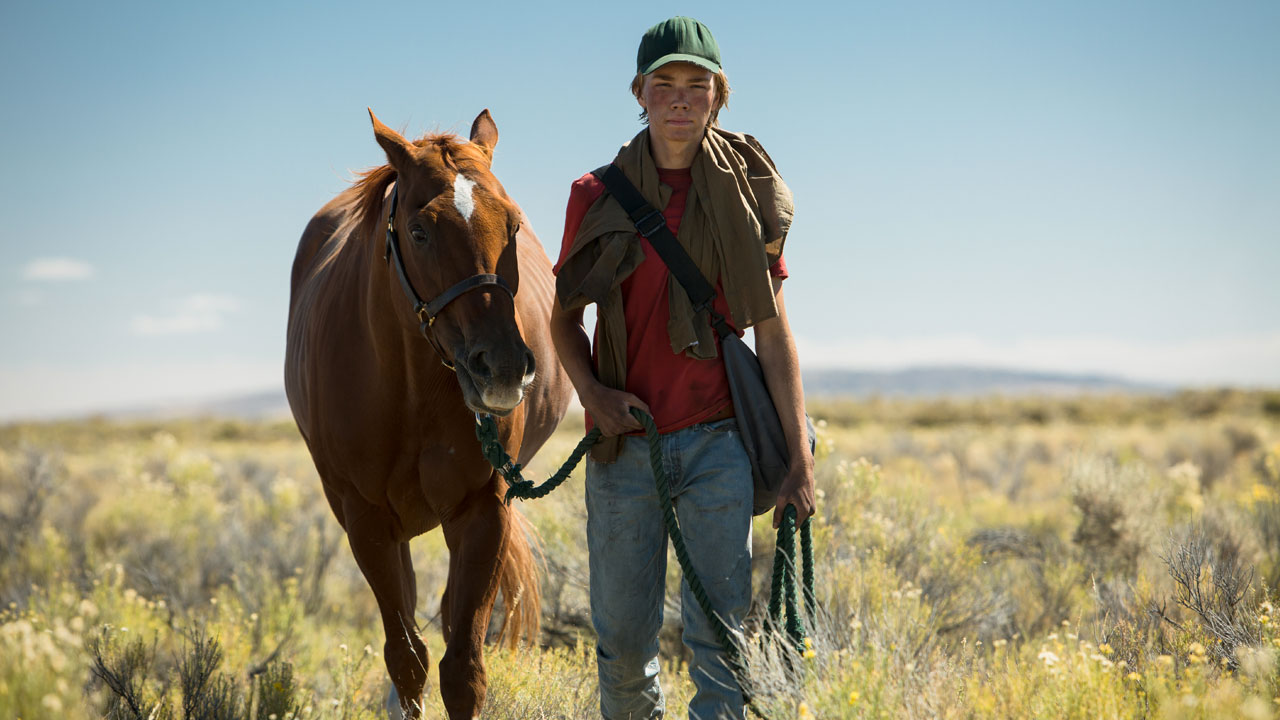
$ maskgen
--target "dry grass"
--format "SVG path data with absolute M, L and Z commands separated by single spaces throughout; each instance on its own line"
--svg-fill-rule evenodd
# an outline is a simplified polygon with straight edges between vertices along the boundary
M 750 624 L 750 684 L 772 718 L 1273 717 L 1280 695 L 1272 586 L 1280 574 L 1280 394 L 1219 391 L 1162 397 L 813 402 L 820 426 L 818 547 L 819 616 L 808 620 L 812 645 L 797 652 Z M 0 717 L 380 718 L 387 688 L 376 607 L 328 510 L 304 447 L 289 424 L 210 421 L 116 424 L 102 421 L 0 427 Z M 591 718 L 597 702 L 583 538 L 582 482 L 580 473 L 549 498 L 522 505 L 546 549 L 543 647 L 489 652 L 490 696 L 484 718 Z M 443 541 L 432 534 L 413 543 L 422 600 L 418 620 L 435 660 L 441 656 L 437 611 L 447 566 Z M 662 680 L 676 709 L 692 695 L 675 624 L 664 629 Z M 762 518 L 755 527 L 757 605 L 763 611 L 773 536 Z M 581 425 L 559 431 L 530 472 L 545 477 L 581 434 Z M 444 717 L 437 695 L 430 692 L 426 716 Z

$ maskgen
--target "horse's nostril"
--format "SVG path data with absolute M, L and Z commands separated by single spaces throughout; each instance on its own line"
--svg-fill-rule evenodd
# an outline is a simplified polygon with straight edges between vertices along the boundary
M 524 377 L 530 377 L 534 375 L 536 371 L 536 363 L 535 358 L 532 352 L 527 349 L 525 353 L 526 357 L 526 368 Z
M 487 353 L 483 350 L 478 350 L 471 353 L 468 359 L 468 367 L 472 375 L 478 379 L 489 379 L 493 373 L 488 361 Z

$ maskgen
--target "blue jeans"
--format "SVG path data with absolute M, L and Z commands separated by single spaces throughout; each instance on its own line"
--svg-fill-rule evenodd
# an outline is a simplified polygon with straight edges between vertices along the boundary
M 588 459 L 586 475 L 587 524 L 592 621 L 598 635 L 597 656 L 602 716 L 607 720 L 648 720 L 664 716 L 665 700 L 659 683 L 658 636 L 663 617 L 667 552 L 667 540 L 662 509 L 649 459 L 647 438 L 625 436 L 617 461 L 606 465 Z M 750 465 L 733 418 L 694 426 L 660 436 L 663 462 L 671 483 L 677 514 L 693 565 L 714 607 L 732 629 L 741 631 L 742 620 L 749 608 L 751 592 L 751 518 L 753 485 Z M 698 720 L 743 719 L 744 699 L 710 624 L 685 582 L 681 582 L 683 641 L 692 651 L 690 669 L 696 692 L 689 708 L 689 717 Z

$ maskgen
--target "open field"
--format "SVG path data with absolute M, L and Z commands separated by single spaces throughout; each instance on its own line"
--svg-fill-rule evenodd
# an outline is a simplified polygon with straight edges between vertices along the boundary
M 1270 589 L 1280 583 L 1280 393 L 1220 391 L 1161 396 L 935 401 L 812 401 L 810 409 L 819 421 L 818 617 L 811 650 L 790 659 L 759 655 L 751 673 L 772 718 L 1269 718 L 1280 712 L 1280 601 Z M 292 424 L 204 420 L 159 423 L 94 421 L 0 426 L 0 718 L 162 717 L 379 718 L 387 689 L 376 606 L 325 503 L 310 459 Z M 542 647 L 489 652 L 489 702 L 482 718 L 596 718 L 594 653 L 587 613 L 581 471 L 552 496 L 521 506 L 539 533 L 545 559 Z M 417 616 L 435 663 L 442 652 L 437 613 L 447 565 L 443 539 L 432 533 L 414 544 L 421 601 Z M 663 671 L 670 707 L 679 709 L 692 690 L 681 671 L 677 606 L 668 605 Z M 567 422 L 526 474 L 540 480 L 566 457 L 583 429 Z M 762 517 L 756 524 L 757 594 L 763 604 L 774 534 Z M 443 717 L 433 667 L 426 717 Z

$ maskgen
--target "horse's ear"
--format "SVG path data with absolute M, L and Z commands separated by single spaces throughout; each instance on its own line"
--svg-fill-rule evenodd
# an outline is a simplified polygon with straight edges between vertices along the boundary
M 403 169 L 411 163 L 413 156 L 413 146 L 401 135 L 382 123 L 370 109 L 368 109 L 377 142 L 385 151 L 389 161 L 394 168 Z
M 491 156 L 498 141 L 498 130 L 487 108 L 477 116 L 472 125 L 470 133 L 470 140 L 479 145 Z

